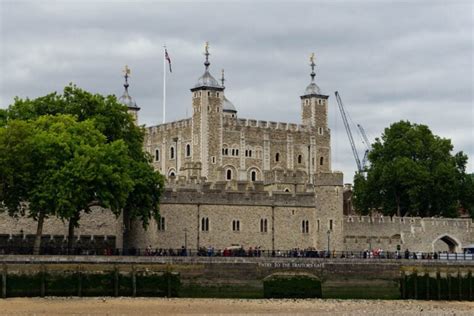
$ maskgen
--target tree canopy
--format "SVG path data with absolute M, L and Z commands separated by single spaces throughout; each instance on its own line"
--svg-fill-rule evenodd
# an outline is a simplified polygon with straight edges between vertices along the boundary
M 376 138 L 368 157 L 371 165 L 362 173 L 356 173 L 354 180 L 354 203 L 357 210 L 363 214 L 369 214 L 373 209 L 387 215 L 410 216 L 419 216 L 428 217 L 433 216 L 456 217 L 461 207 L 472 208 L 472 199 L 469 195 L 473 188 L 472 179 L 465 171 L 468 157 L 462 152 L 452 154 L 453 147 L 450 140 L 434 135 L 426 125 L 414 124 L 407 121 L 400 121 L 386 128 L 380 139 Z
M 82 212 L 90 212 L 90 207 L 96 205 L 110 209 L 117 217 L 124 209 L 128 218 L 141 220 L 145 228 L 149 223 L 150 219 L 159 217 L 159 199 L 164 186 L 163 176 L 153 170 L 149 162 L 151 158 L 142 148 L 144 133 L 143 129 L 135 125 L 125 106 L 119 104 L 114 96 L 103 96 L 86 92 L 70 84 L 64 90 L 63 94 L 53 93 L 33 100 L 16 98 L 14 104 L 0 114 L 0 199 L 11 215 L 29 215 L 38 221 L 37 241 L 40 236 L 44 217 L 53 216 L 69 221 L 70 235 L 78 224 Z

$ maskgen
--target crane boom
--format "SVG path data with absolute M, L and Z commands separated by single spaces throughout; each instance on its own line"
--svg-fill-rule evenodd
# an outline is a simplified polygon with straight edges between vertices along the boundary
M 369 141 L 365 131 L 363 127 L 359 124 L 357 124 L 357 126 L 362 136 L 364 142 L 366 146 L 366 148 L 362 162 L 362 166 L 365 170 L 367 164 L 368 156 L 369 150 L 370 152 L 371 145 Z
M 365 131 L 361 125 L 359 124 L 357 124 L 357 126 L 360 131 L 364 141 L 368 151 L 369 150 L 370 150 L 371 145 L 369 141 Z
M 338 92 L 336 90 L 335 94 L 338 105 L 344 125 L 350 142 L 351 147 L 356 163 L 359 172 L 362 172 L 363 170 L 355 145 L 352 133 L 347 120 L 346 114 L 344 108 L 343 103 Z

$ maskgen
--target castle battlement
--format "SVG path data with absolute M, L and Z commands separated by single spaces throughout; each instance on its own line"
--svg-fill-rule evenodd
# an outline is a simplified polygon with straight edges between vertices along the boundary
M 251 119 L 236 118 L 228 117 L 224 117 L 223 122 L 224 126 L 233 127 L 249 127 L 265 129 L 272 130 L 276 130 L 297 132 L 302 131 L 308 131 L 311 129 L 308 126 L 299 124 L 282 122 L 266 121 Z
M 147 132 L 150 134 L 155 134 L 169 130 L 184 128 L 192 126 L 192 122 L 191 118 L 186 118 L 188 119 L 184 119 L 167 123 L 153 126 L 146 127 Z
M 263 206 L 282 206 L 305 207 L 309 208 L 314 207 L 314 192 L 300 193 L 278 192 L 253 190 L 252 186 L 248 186 L 246 191 L 234 190 L 228 187 L 223 188 L 218 186 L 203 185 L 203 186 L 192 188 L 167 188 L 162 197 L 161 204 L 197 204 L 220 205 L 240 205 Z
M 376 225 L 378 224 L 385 225 L 389 224 L 413 226 L 438 226 L 461 227 L 465 227 L 467 228 L 474 227 L 474 223 L 472 219 L 468 218 L 464 219 L 458 218 L 433 218 L 411 217 L 408 216 L 404 217 L 392 216 L 394 217 L 386 216 L 355 216 L 349 215 L 344 217 L 345 222 L 350 223 L 361 223 L 366 224 L 368 223 Z

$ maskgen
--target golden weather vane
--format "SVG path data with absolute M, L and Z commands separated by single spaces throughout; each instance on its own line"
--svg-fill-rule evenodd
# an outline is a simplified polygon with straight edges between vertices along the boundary
M 209 46 L 209 42 L 207 40 L 205 43 L 205 53 L 208 53 Z
M 310 62 L 313 63 L 314 63 L 315 58 L 315 54 L 313 53 L 311 53 L 310 58 Z
M 131 70 L 129 69 L 128 65 L 125 65 L 123 72 L 126 76 L 129 76 L 131 74 Z

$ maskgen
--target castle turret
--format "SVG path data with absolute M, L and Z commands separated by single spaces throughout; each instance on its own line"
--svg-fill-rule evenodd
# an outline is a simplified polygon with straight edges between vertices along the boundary
M 315 82 L 315 70 L 314 53 L 310 56 L 311 75 L 311 82 L 306 88 L 304 93 L 301 97 L 301 106 L 302 124 L 311 127 L 313 130 L 313 134 L 315 137 L 316 148 L 311 148 L 311 161 L 312 169 L 315 172 L 329 172 L 331 169 L 330 160 L 330 131 L 328 125 L 328 100 L 329 96 L 322 93 L 320 88 Z
M 193 113 L 192 117 L 193 151 L 193 161 L 202 163 L 202 176 L 212 179 L 216 179 L 218 163 L 221 159 L 222 137 L 222 116 L 224 96 L 224 89 L 210 73 L 209 68 L 210 64 L 209 59 L 209 46 L 206 41 L 205 51 L 204 55 L 206 56 L 204 64 L 205 68 L 204 74 L 200 77 L 195 85 L 191 90 L 192 94 L 192 101 Z
M 137 105 L 134 99 L 129 95 L 128 88 L 129 86 L 128 81 L 128 77 L 129 77 L 131 72 L 127 65 L 126 65 L 123 71 L 125 80 L 124 87 L 124 92 L 120 98 L 117 100 L 121 103 L 128 107 L 128 113 L 131 114 L 134 120 L 135 124 L 138 124 L 138 112 L 140 109 Z

